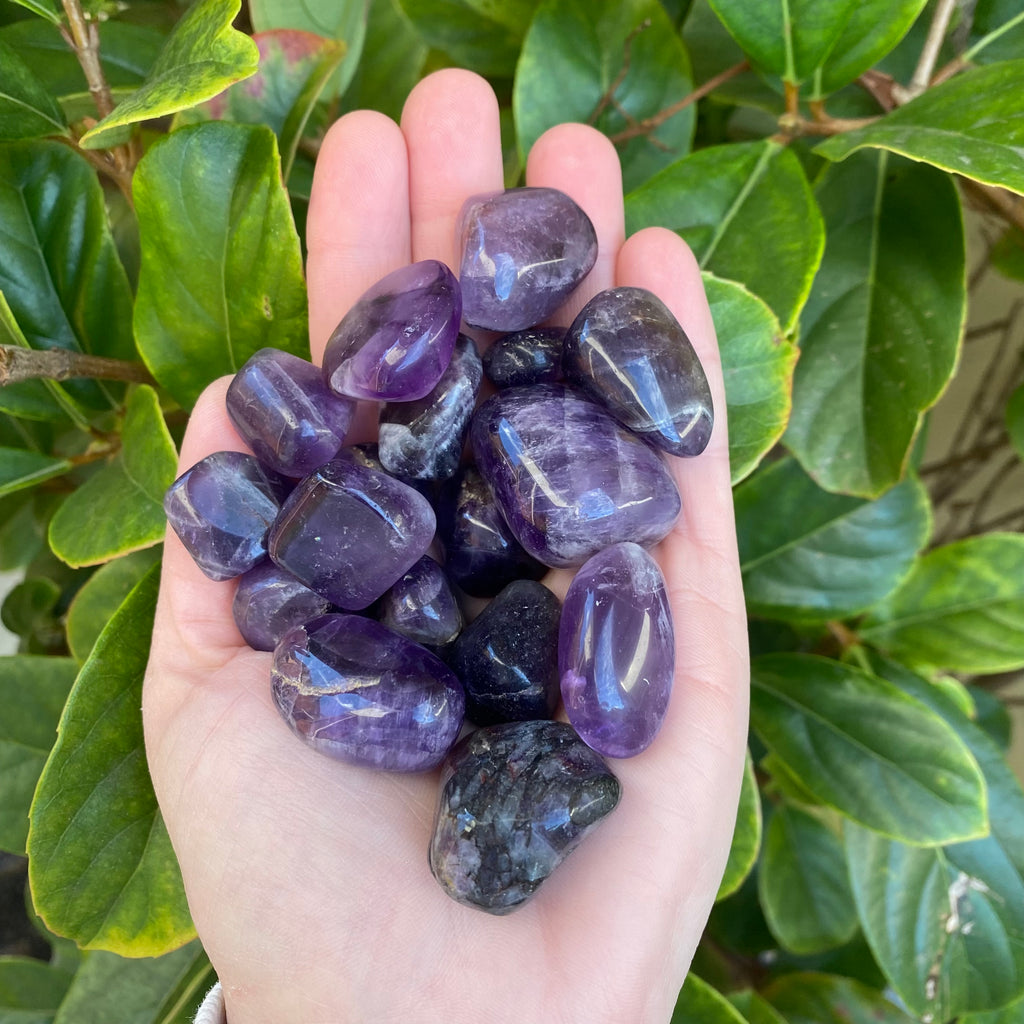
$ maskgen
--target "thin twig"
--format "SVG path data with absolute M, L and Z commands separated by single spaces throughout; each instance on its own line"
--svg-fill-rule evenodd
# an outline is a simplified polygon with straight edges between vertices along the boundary
M 101 118 L 105 117 L 113 111 L 114 105 L 109 85 L 106 80 L 99 56 L 99 39 L 95 22 L 87 22 L 79 0 L 61 0 L 68 22 L 68 28 L 62 30 L 69 45 L 74 52 L 84 72 L 89 89 Z
M 93 378 L 119 380 L 137 383 L 155 383 L 148 370 L 141 363 L 80 353 L 62 349 L 39 350 L 27 349 L 16 346 L 0 345 L 0 386 L 21 381 L 36 379 L 64 380 L 74 378 Z
M 960 57 L 957 57 L 951 60 L 934 74 L 928 86 L 933 87 L 943 83 L 961 71 L 971 66 L 969 62 Z
M 976 446 L 967 451 L 951 456 L 940 461 L 922 466 L 919 472 L 919 476 L 928 476 L 962 466 L 975 460 L 981 460 L 1005 447 L 1005 439 L 996 442 Z
M 929 86 L 957 0 L 938 0 L 929 29 L 918 63 L 908 87 L 897 91 L 897 98 L 902 102 L 906 102 L 910 99 L 923 93 Z
M 983 489 L 974 504 L 967 527 L 969 533 L 975 533 L 982 519 L 982 512 L 998 491 L 1003 484 L 1007 475 L 1019 464 L 1019 459 L 1015 453 L 1001 464 L 990 480 Z
M 651 23 L 650 19 L 645 19 L 628 34 L 623 45 L 623 61 L 618 73 L 601 98 L 588 119 L 587 123 L 593 126 L 604 111 L 612 102 L 615 94 L 624 81 L 629 71 L 631 60 L 631 49 L 633 41 L 640 33 L 650 27 Z

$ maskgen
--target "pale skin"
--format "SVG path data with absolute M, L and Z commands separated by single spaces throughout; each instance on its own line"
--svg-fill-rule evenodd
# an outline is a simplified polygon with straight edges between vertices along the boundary
M 245 648 L 231 616 L 232 584 L 207 580 L 169 531 L 143 707 L 149 768 L 181 868 L 195 925 L 225 989 L 229 1024 L 463 1024 L 625 1024 L 666 1024 L 715 896 L 731 840 L 745 750 L 749 667 L 730 487 L 724 393 L 717 344 L 697 265 L 684 243 L 667 229 L 647 229 L 625 240 L 619 162 L 611 144 L 593 128 L 566 123 L 547 132 L 530 152 L 526 183 L 565 190 L 586 210 L 598 231 L 598 263 L 554 323 L 567 324 L 590 295 L 615 284 L 647 287 L 662 298 L 685 327 L 708 373 L 717 414 L 709 449 L 695 460 L 669 459 L 685 509 L 675 529 L 654 551 L 668 582 L 676 630 L 677 669 L 672 699 L 661 733 L 641 756 L 611 763 L 622 784 L 622 802 L 523 909 L 500 918 L 455 904 L 432 879 L 425 858 L 437 794 L 437 774 L 379 774 L 333 761 L 304 746 L 289 730 L 270 699 L 270 655 Z M 382 275 L 411 261 L 433 258 L 458 268 L 454 222 L 465 197 L 503 187 L 497 104 L 487 82 L 467 72 L 447 69 L 420 82 L 406 103 L 400 126 L 377 113 L 353 112 L 332 126 L 319 155 L 308 219 L 311 358 L 319 362 L 328 336 L 346 310 Z M 211 385 L 195 408 L 181 451 L 181 471 L 216 449 L 246 450 L 224 412 L 225 379 Z M 361 440 L 373 430 L 369 412 L 357 427 Z

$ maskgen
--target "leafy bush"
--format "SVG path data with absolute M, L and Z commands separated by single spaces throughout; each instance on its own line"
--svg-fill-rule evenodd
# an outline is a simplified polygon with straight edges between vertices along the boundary
M 593 123 L 620 147 L 629 229 L 665 224 L 689 241 L 702 265 L 726 368 L 736 506 L 753 653 L 751 752 L 727 876 L 675 1016 L 682 1022 L 920 1021 L 1007 1024 L 1024 1016 L 1024 793 L 1005 762 L 1009 720 L 996 690 L 1024 661 L 1024 542 L 1021 509 L 990 513 L 993 490 L 1022 469 L 1024 409 L 1020 358 L 984 372 L 976 410 L 944 462 L 920 465 L 928 412 L 974 350 L 961 351 L 969 299 L 963 203 L 981 211 L 986 239 L 970 279 L 1024 272 L 1024 13 L 1013 0 L 957 5 L 947 0 L 539 0 L 253 0 L 240 17 L 239 0 L 19 1 L 0 13 L 0 568 L 25 573 L 2 607 L 23 653 L 0 660 L 0 848 L 29 855 L 32 903 L 54 951 L 50 962 L 0 958 L 0 1020 L 183 1022 L 210 980 L 147 774 L 139 710 L 164 524 L 160 498 L 175 474 L 175 439 L 202 387 L 267 344 L 302 354 L 307 336 L 301 242 L 312 164 L 324 128 L 340 111 L 366 105 L 397 115 L 410 88 L 428 70 L 454 62 L 489 76 L 503 102 L 508 183 L 520 181 L 524 152 L 547 127 L 570 118 Z M 965 503 L 961 483 L 998 455 L 1001 477 Z M 979 327 L 1007 356 L 1013 323 Z

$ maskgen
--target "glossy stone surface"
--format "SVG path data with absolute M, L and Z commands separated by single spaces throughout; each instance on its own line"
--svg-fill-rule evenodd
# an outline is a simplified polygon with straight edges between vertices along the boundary
M 250 454 L 223 450 L 209 455 L 179 477 L 167 491 L 163 504 L 169 523 L 203 572 L 212 579 L 220 581 L 241 575 L 267 555 L 267 534 L 288 491 L 288 484 Z
M 549 566 L 576 566 L 607 546 L 628 539 L 649 546 L 667 535 L 681 510 L 679 492 L 661 457 L 596 404 L 559 385 L 536 385 L 499 392 L 477 410 L 469 433 L 477 465 L 490 486 L 509 527 L 526 551 Z
M 306 360 L 276 349 L 265 348 L 254 354 L 240 369 L 229 386 L 226 397 L 227 411 L 240 436 L 264 464 L 287 476 L 303 477 L 334 457 L 342 445 L 357 403 L 332 393 L 324 382 L 321 370 Z
M 331 603 L 267 559 L 248 571 L 240 577 L 233 602 L 233 613 L 236 624 L 247 644 L 255 650 L 272 651 L 283 635 L 291 629 L 329 611 Z
M 444 890 L 456 901 L 495 914 L 505 914 L 524 904 L 574 849 L 619 802 L 620 784 L 599 756 L 578 738 L 570 726 L 558 722 L 532 721 L 490 726 L 470 734 L 453 750 L 443 765 L 441 794 L 429 855 L 431 871 Z
M 444 571 L 438 563 L 428 556 L 423 556 L 381 597 L 377 616 L 384 625 L 418 643 L 439 648 L 450 644 L 459 634 L 463 625 L 463 617 Z
M 388 473 L 380 458 L 378 442 L 362 442 L 354 445 L 347 445 L 340 449 L 336 457 L 338 460 L 348 461 L 361 466 L 381 472 Z M 388 474 L 392 476 L 418 491 L 432 504 L 436 489 L 434 480 L 418 480 L 393 473 Z
M 417 772 L 436 767 L 455 742 L 463 720 L 464 702 L 461 687 L 452 672 L 432 653 L 369 618 L 329 613 L 287 633 L 275 650 L 272 673 L 272 695 L 280 712 L 295 734 L 321 753 L 352 764 L 398 772 Z
M 465 335 L 459 335 L 450 364 L 435 387 L 423 398 L 415 401 L 385 404 L 380 414 L 378 448 L 379 458 L 387 471 L 402 477 L 437 480 L 450 478 L 458 468 L 466 433 L 482 378 L 482 364 L 474 342 Z
M 553 314 L 594 266 L 598 249 L 596 234 L 589 218 L 571 198 L 558 190 L 547 188 L 519 188 L 469 197 L 461 211 L 458 228 L 462 255 L 459 275 L 463 296 L 463 316 L 473 326 L 500 331 L 516 331 L 539 324 Z
M 542 383 L 556 383 L 562 379 L 562 363 L 565 328 L 532 328 L 504 335 L 497 339 L 485 353 L 483 358 L 484 372 L 498 389 Z
M 603 290 L 585 305 L 566 334 L 564 362 L 567 377 L 591 397 L 605 405 L 617 419 L 654 446 L 678 456 L 694 456 L 704 450 L 710 438 L 714 419 L 711 395 L 704 370 L 684 330 L 667 307 L 654 294 L 642 288 L 626 287 Z
M 539 582 L 520 580 L 506 586 L 463 632 L 456 642 L 449 662 L 465 688 L 467 717 L 480 726 L 503 722 L 550 718 L 557 704 L 559 688 L 558 661 L 558 635 L 561 606 L 556 596 Z
M 449 269 L 437 260 L 425 260 L 396 270 L 372 286 L 349 311 L 331 335 L 324 354 L 323 369 L 328 385 L 340 395 L 382 401 L 410 401 L 424 397 L 439 381 L 450 360 L 458 332 L 462 308 L 460 286 Z
M 585 742 L 603 755 L 620 758 L 634 756 L 648 747 L 663 723 L 671 692 L 675 665 L 673 625 L 663 575 L 651 556 L 636 544 L 625 543 L 606 548 L 582 566 L 568 589 L 562 613 L 558 656 L 562 695 L 568 719 Z
M 451 579 L 468 594 L 477 597 L 492 597 L 515 579 L 540 579 L 548 568 L 527 554 L 511 532 L 495 502 L 490 490 L 478 470 L 471 466 L 465 468 L 442 489 L 437 506 L 438 538 L 444 551 L 446 572 Z
M 328 463 L 300 482 L 286 501 L 268 537 L 268 550 L 273 561 L 343 610 L 359 610 L 368 606 L 388 589 L 426 552 L 435 531 L 435 516 L 427 500 L 415 490 L 385 474 L 343 458 Z

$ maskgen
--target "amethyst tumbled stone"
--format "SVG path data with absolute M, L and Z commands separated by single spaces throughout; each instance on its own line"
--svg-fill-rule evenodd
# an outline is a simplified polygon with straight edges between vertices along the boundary
M 498 389 L 541 383 L 556 383 L 562 379 L 563 348 L 565 328 L 531 328 L 501 336 L 488 348 L 483 357 L 484 372 Z
M 256 650 L 272 651 L 283 635 L 291 629 L 330 610 L 330 602 L 307 587 L 293 576 L 267 560 L 259 564 L 240 577 L 233 602 L 233 615 L 240 632 L 248 645 Z
M 348 763 L 397 772 L 425 771 L 438 765 L 458 737 L 463 717 L 464 701 L 461 687 L 453 673 L 434 654 L 372 620 L 358 616 L 329 613 L 288 632 L 275 649 L 272 672 L 272 694 L 279 711 L 295 733 L 316 750 Z
M 327 388 L 321 370 L 308 361 L 282 351 L 266 348 L 254 354 L 236 374 L 227 391 L 226 409 L 241 437 L 263 463 L 289 477 L 303 477 L 334 457 L 342 445 L 354 413 L 355 401 L 337 395 Z
M 418 643 L 432 647 L 441 648 L 451 643 L 458 636 L 463 625 L 462 615 L 443 568 L 429 556 L 423 556 L 381 597 L 377 616 L 384 625 Z
M 694 456 L 704 450 L 710 438 L 714 419 L 709 385 L 702 366 L 684 330 L 664 303 L 649 291 L 634 286 L 604 290 L 586 303 L 565 336 L 564 361 L 567 377 L 589 395 L 606 406 L 615 417 L 654 446 L 678 456 Z
M 268 537 L 269 556 L 280 566 L 339 607 L 349 611 L 365 608 L 385 592 L 426 552 L 435 531 L 435 515 L 427 500 L 411 487 L 383 473 L 342 458 L 331 461 L 299 483 L 283 507 Z
M 169 488 L 164 499 L 164 509 L 170 524 L 202 571 L 211 579 L 222 581 L 243 574 L 267 554 L 267 534 L 288 491 L 287 482 L 250 455 L 233 451 L 222 451 L 209 455 L 184 473 Z
M 661 456 L 611 417 L 604 409 L 562 385 L 539 385 L 498 392 L 476 411 L 469 433 L 476 461 L 514 535 L 527 552 L 549 566 L 577 566 L 601 549 L 625 539 L 651 545 L 666 535 L 676 521 L 681 505 L 678 490 Z
M 446 893 L 457 901 L 500 916 L 524 904 L 559 865 L 618 803 L 621 786 L 601 758 L 580 740 L 571 727 L 561 722 L 529 721 L 489 726 L 468 735 L 451 753 L 443 765 L 441 794 L 429 855 L 431 871 Z
M 461 294 L 458 283 L 446 265 L 434 260 L 425 260 L 396 270 L 372 286 L 347 313 L 329 338 L 322 363 L 326 381 L 335 392 L 351 397 L 383 401 L 412 401 L 423 397 L 435 387 L 449 363 L 456 340 L 462 309 Z
M 581 567 L 567 591 L 561 618 L 558 655 L 562 696 L 568 719 L 586 743 L 606 756 L 622 758 L 636 755 L 647 747 L 661 727 L 669 702 L 675 668 L 673 627 L 664 578 L 652 557 L 635 543 L 620 543 L 597 554 Z
M 569 196 L 552 188 L 521 188 L 473 196 L 466 201 L 459 216 L 459 236 L 462 254 L 460 273 L 465 321 L 472 326 L 507 332 L 534 326 L 552 315 L 589 272 L 596 261 L 598 246 L 595 230 L 587 215 Z

